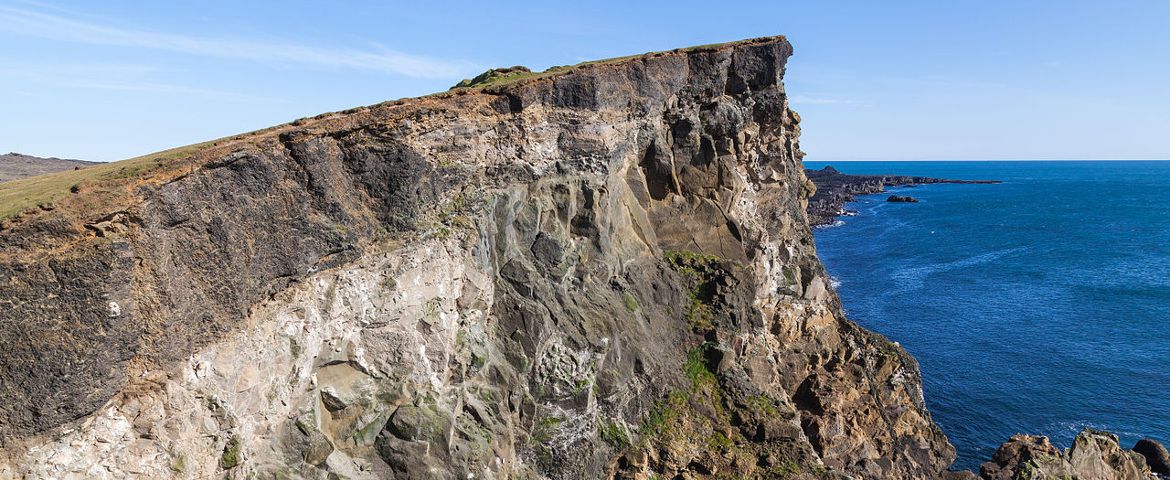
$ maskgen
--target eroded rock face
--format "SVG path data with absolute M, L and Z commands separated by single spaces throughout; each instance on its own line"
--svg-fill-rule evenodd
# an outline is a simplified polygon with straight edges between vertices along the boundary
M 1 476 L 41 478 L 211 477 L 348 478 L 664 478 L 716 477 L 926 479 L 943 477 L 955 454 L 924 408 L 917 365 L 901 347 L 846 320 L 815 253 L 805 210 L 812 188 L 800 165 L 799 118 L 790 109 L 780 80 L 791 47 L 780 37 L 656 54 L 528 77 L 520 82 L 367 108 L 292 125 L 215 154 L 211 160 L 162 184 L 143 184 L 115 211 L 47 214 L 0 232 L 0 323 L 6 350 L 0 353 Z

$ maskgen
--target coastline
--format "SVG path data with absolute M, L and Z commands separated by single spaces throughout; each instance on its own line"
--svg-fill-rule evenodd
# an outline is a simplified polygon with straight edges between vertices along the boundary
M 967 258 L 963 255 L 978 255 L 969 248 L 946 250 L 958 256 L 925 254 L 927 258 L 915 258 L 914 242 L 930 242 L 931 237 L 937 241 L 963 234 L 953 226 L 964 222 L 952 222 L 950 231 L 939 230 L 939 237 L 930 236 L 937 225 L 929 219 L 944 218 L 954 220 L 965 217 L 974 203 L 987 210 L 1008 213 L 1014 209 L 1003 210 L 1006 205 L 1035 205 L 1036 201 L 1012 202 L 1017 197 L 1002 197 L 1009 194 L 1019 196 L 1018 192 L 1036 190 L 1021 180 L 1021 174 L 1031 179 L 1032 173 L 1024 174 L 1002 169 L 920 168 L 901 169 L 898 165 L 869 165 L 865 168 L 850 170 L 864 172 L 868 175 L 846 175 L 820 162 L 810 162 L 812 167 L 805 169 L 809 179 L 817 183 L 817 197 L 839 200 L 841 205 L 809 203 L 810 224 L 820 228 L 840 222 L 837 217 L 851 214 L 854 209 L 865 212 L 865 216 L 893 216 L 901 219 L 902 213 L 888 212 L 874 202 L 885 203 L 891 199 L 875 196 L 893 187 L 938 183 L 1010 183 L 1014 186 L 994 190 L 1001 193 L 974 193 L 978 190 L 970 190 L 972 196 L 956 194 L 967 189 L 947 189 L 953 194 L 940 196 L 922 193 L 933 201 L 930 210 L 896 209 L 909 217 L 910 224 L 894 221 L 883 225 L 897 225 L 899 234 L 887 236 L 886 242 L 894 248 L 876 247 L 867 252 L 865 245 L 870 234 L 882 234 L 883 228 L 853 228 L 824 234 L 829 238 L 844 242 L 845 247 L 837 246 L 837 253 L 829 255 L 848 259 L 851 265 L 845 272 L 829 271 L 834 277 L 842 273 L 843 280 L 854 286 L 846 294 L 851 298 L 871 298 L 883 295 L 885 290 L 902 287 L 882 282 L 890 281 L 890 274 L 904 268 L 919 271 L 934 271 L 932 265 L 951 265 L 951 260 Z M 1165 458 L 1164 450 L 1154 441 L 1142 439 L 1135 445 L 1135 436 L 1156 435 L 1162 430 L 1145 430 L 1144 434 L 1127 433 L 1135 430 L 1093 422 L 1086 422 L 1078 435 L 1065 437 L 1064 433 L 1033 425 L 1018 425 L 1019 430 L 999 428 L 992 439 L 983 438 L 978 442 L 977 455 L 971 456 L 971 437 L 967 438 L 968 452 L 967 461 L 952 466 L 957 470 L 973 470 L 981 479 L 1015 478 L 1020 469 L 1029 464 L 1029 458 L 1048 458 L 1054 461 L 1049 465 L 1041 465 L 1043 475 L 1034 478 L 1086 478 L 1082 469 L 1087 461 L 1100 462 L 1100 458 L 1109 457 L 1125 461 L 1110 465 L 1110 472 L 1119 475 L 1100 478 L 1167 478 L 1163 476 L 1148 477 L 1141 474 L 1139 466 L 1150 466 L 1154 474 L 1164 475 L 1161 460 Z M 879 303 L 882 307 L 874 307 L 873 300 L 862 300 L 871 307 L 861 310 L 861 317 L 886 317 L 881 313 L 892 307 L 898 309 L 903 304 Z M 916 339 L 919 350 L 924 347 L 922 342 L 931 342 L 933 337 L 912 333 L 904 338 L 916 357 L 923 358 L 923 352 L 910 347 Z M 887 254 L 881 252 L 898 252 L 902 267 L 878 266 L 875 261 Z M 843 181 L 828 185 L 816 182 L 818 173 L 826 170 Z M 949 180 L 922 176 L 935 174 L 953 178 L 996 178 L 1004 181 Z M 889 321 L 900 325 L 921 314 L 894 315 Z M 884 170 L 912 173 L 918 177 L 885 175 Z M 868 194 L 864 200 L 869 207 L 845 204 Z M 890 335 L 892 340 L 899 340 L 898 329 L 891 327 L 891 331 L 875 330 Z M 914 193 L 911 188 L 887 193 L 901 196 Z M 1018 432 L 1054 435 L 1050 441 L 1047 436 L 1033 435 L 1014 435 Z M 1067 175 L 1055 177 L 1066 183 L 1076 183 Z M 877 269 L 879 273 L 858 275 L 858 271 L 867 271 Z M 927 392 L 928 401 L 943 392 Z M 816 212 L 813 208 L 829 206 L 829 211 Z M 943 424 L 944 431 L 950 437 L 954 432 Z M 989 225 L 986 221 L 971 219 L 978 225 Z M 1088 446 L 1097 449 L 1098 456 L 1091 455 Z M 813 218 L 819 213 L 826 217 L 818 222 Z M 956 196 L 979 200 L 958 201 Z M 961 312 L 951 312 L 950 318 L 954 319 Z M 1000 415 L 997 409 L 992 409 L 991 415 Z M 935 322 L 927 314 L 925 322 Z M 1133 459 L 1132 465 L 1123 464 L 1128 459 Z M 921 307 L 906 310 L 921 312 Z M 1117 434 L 1097 429 L 1103 427 Z M 872 224 L 867 220 L 856 225 Z M 922 328 L 926 323 L 909 328 Z M 865 325 L 872 329 L 881 325 Z M 927 360 L 923 360 L 925 374 Z M 938 214 L 927 213 L 938 209 Z M 953 414 L 955 403 L 951 402 Z M 932 413 L 937 405 L 932 404 Z
M 837 217 L 850 214 L 845 208 L 846 204 L 855 200 L 857 196 L 886 192 L 886 188 L 935 184 L 1000 184 L 1001 180 L 971 180 L 899 175 L 856 175 L 843 173 L 828 165 L 820 169 L 805 169 L 806 176 L 816 185 L 816 191 L 809 199 L 808 213 L 810 226 L 816 228 L 831 225 Z

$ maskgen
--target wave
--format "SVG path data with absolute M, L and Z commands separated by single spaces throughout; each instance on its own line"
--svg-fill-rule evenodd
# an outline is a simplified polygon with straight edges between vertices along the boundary
M 1029 247 L 1016 247 L 1002 250 L 990 252 L 954 261 L 906 268 L 891 273 L 891 279 L 904 289 L 912 290 L 924 288 L 926 278 L 931 274 L 958 269 L 991 262 L 1000 258 L 1029 250 Z
M 830 275 L 829 278 L 830 285 L 834 290 L 838 289 L 841 285 L 841 281 L 837 278 L 833 276 Z

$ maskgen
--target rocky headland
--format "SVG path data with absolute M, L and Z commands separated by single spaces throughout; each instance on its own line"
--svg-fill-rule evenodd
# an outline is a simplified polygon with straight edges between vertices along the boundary
M 913 176 L 891 175 L 857 175 L 845 174 L 830 166 L 826 166 L 820 169 L 806 169 L 806 175 L 816 186 L 816 191 L 809 200 L 808 214 L 810 224 L 814 227 L 832 224 L 836 217 L 847 214 L 845 205 L 855 200 L 857 196 L 884 192 L 886 188 L 890 187 L 945 183 L 960 184 L 992 184 L 1001 182 L 994 180 L 960 180 Z M 892 196 L 886 200 L 893 202 L 916 202 L 917 200 L 907 196 Z
M 17 153 L 0 154 L 0 182 L 2 182 L 60 171 L 78 169 L 94 165 L 95 163 L 81 160 L 63 159 L 53 157 L 49 158 L 39 157 Z
M 847 320 L 814 249 L 808 205 L 815 188 L 801 165 L 799 117 L 790 108 L 781 78 L 792 47 L 781 36 L 586 63 L 539 73 L 509 68 L 441 94 L 330 113 L 260 131 L 85 170 L 58 173 L 0 184 L 0 415 L 0 478 L 564 479 L 755 478 L 826 479 L 972 479 L 975 473 L 948 471 L 956 454 L 925 408 L 917 362 L 898 345 Z M 1007 443 L 983 478 L 1019 478 L 1035 470 L 1080 478 L 1151 478 L 1148 465 L 1096 433 L 1074 451 L 1057 452 L 1031 436 Z

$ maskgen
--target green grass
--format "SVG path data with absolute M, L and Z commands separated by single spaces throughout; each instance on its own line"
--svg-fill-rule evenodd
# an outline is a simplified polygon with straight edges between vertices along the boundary
M 680 391 L 672 391 L 665 400 L 661 400 L 651 407 L 646 417 L 643 421 L 638 433 L 644 439 L 652 434 L 661 433 L 670 426 L 668 425 L 682 414 L 683 409 L 687 408 L 688 394 Z
M 721 43 L 708 44 L 665 51 L 659 51 L 588 61 L 568 66 L 557 66 L 551 67 L 541 72 L 527 72 L 508 75 L 492 78 L 483 83 L 479 83 L 468 86 L 458 86 L 452 90 L 484 89 L 493 89 L 516 84 L 531 80 L 546 78 L 568 73 L 583 67 L 613 64 L 641 57 L 648 57 L 675 52 L 694 52 L 711 51 L 742 44 L 748 44 L 760 41 L 766 41 L 785 38 L 781 36 L 765 37 Z
M 124 160 L 95 165 L 75 170 L 69 170 L 0 183 L 0 220 L 10 219 L 29 211 L 54 208 L 56 203 L 71 195 L 86 195 L 86 207 L 97 207 L 120 196 L 118 191 L 129 184 L 128 180 L 153 172 L 164 171 L 174 166 L 175 162 L 201 150 L 268 130 L 265 129 L 166 150 Z
M 719 273 L 721 258 L 711 255 L 701 254 L 689 251 L 678 251 L 672 250 L 665 252 L 664 259 L 670 267 L 682 276 L 686 283 L 688 301 L 685 307 L 685 315 L 689 325 L 695 333 L 704 333 L 714 328 L 714 314 L 708 302 L 712 300 L 713 290 L 713 281 Z
M 711 372 L 706 363 L 706 353 L 708 349 L 713 347 L 709 343 L 705 343 L 688 352 L 687 359 L 683 367 L 683 371 L 696 387 L 706 385 L 710 385 L 716 383 L 716 378 L 713 372 Z
M 708 439 L 708 447 L 713 450 L 720 451 L 725 451 L 730 449 L 734 446 L 734 442 L 723 433 L 716 430 Z
M 206 144 L 197 144 L 121 161 L 97 165 L 75 170 L 69 170 L 0 183 L 0 219 L 10 218 L 30 209 L 50 207 L 61 198 L 75 193 L 71 189 L 78 191 L 85 190 L 104 182 L 129 178 L 160 167 L 163 163 L 186 155 L 200 148 Z
M 623 448 L 630 445 L 630 438 L 620 423 L 608 419 L 602 421 L 599 427 L 599 432 L 603 441 L 618 449 Z
M 242 459 L 241 452 L 241 445 L 238 437 L 232 436 L 225 446 L 220 461 L 220 467 L 226 470 L 238 466 Z
M 540 444 L 546 443 L 556 436 L 564 419 L 557 416 L 548 416 L 539 420 L 533 429 L 531 438 L 533 442 Z
M 639 306 L 637 300 L 628 292 L 624 294 L 624 304 L 628 311 L 633 312 L 637 310 Z
M 472 79 L 465 79 L 451 89 L 468 88 L 480 88 L 494 86 L 511 83 L 538 75 L 543 72 L 533 72 L 524 67 L 509 67 L 511 68 L 493 69 L 484 72 Z

